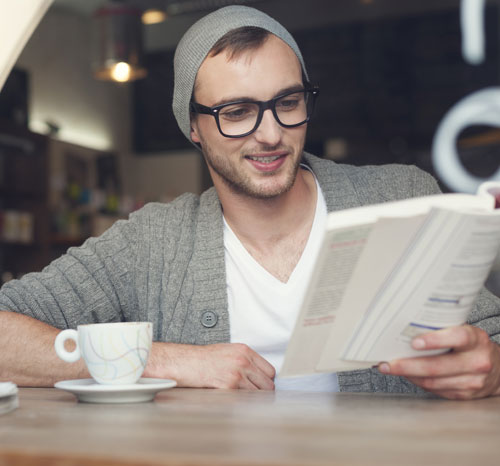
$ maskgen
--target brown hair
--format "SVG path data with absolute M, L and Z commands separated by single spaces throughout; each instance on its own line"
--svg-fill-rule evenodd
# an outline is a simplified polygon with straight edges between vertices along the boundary
M 264 29 L 252 26 L 244 26 L 230 31 L 224 35 L 217 41 L 209 52 L 208 56 L 213 57 L 227 50 L 230 60 L 236 57 L 245 51 L 258 49 L 267 39 L 271 33 Z
M 253 26 L 243 26 L 230 31 L 221 37 L 214 45 L 208 54 L 208 56 L 213 57 L 227 50 L 229 60 L 236 58 L 244 52 L 250 50 L 255 50 L 262 46 L 272 33 L 262 28 Z M 301 65 L 302 74 L 302 78 L 304 85 L 308 82 L 307 78 Z M 196 80 L 195 82 L 195 90 L 196 88 Z

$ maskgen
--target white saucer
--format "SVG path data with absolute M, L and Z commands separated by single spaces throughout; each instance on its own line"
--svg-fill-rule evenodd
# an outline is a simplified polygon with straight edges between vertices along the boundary
M 136 384 L 118 385 L 107 385 L 99 384 L 92 379 L 79 379 L 62 381 L 55 383 L 55 387 L 72 393 L 78 397 L 79 401 L 91 403 L 134 403 L 151 401 L 159 391 L 171 388 L 176 386 L 176 382 L 168 379 L 140 378 Z

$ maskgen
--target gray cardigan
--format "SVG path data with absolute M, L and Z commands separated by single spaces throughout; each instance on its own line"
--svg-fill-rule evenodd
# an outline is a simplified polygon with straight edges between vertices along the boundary
M 21 279 L 9 282 L 0 290 L 0 309 L 16 311 L 33 317 L 59 328 L 74 328 L 81 323 L 120 321 L 153 321 L 155 340 L 200 345 L 230 341 L 224 255 L 222 212 L 216 192 L 212 187 L 200 196 L 185 194 L 168 204 L 152 203 L 133 213 L 128 220 L 119 221 L 98 238 L 89 238 L 80 248 L 70 248 L 66 254 L 53 262 L 41 272 L 28 274 Z M 394 165 L 359 167 L 337 164 L 305 154 L 304 159 L 316 175 L 323 191 L 329 211 L 434 193 L 439 190 L 434 179 L 415 167 Z M 376 369 L 339 373 L 340 391 L 423 392 L 405 379 L 381 375 Z M 500 299 L 484 291 L 470 321 L 483 328 L 498 342 L 500 337 Z M 206 310 L 215 313 L 218 322 L 212 327 L 203 326 L 202 320 Z

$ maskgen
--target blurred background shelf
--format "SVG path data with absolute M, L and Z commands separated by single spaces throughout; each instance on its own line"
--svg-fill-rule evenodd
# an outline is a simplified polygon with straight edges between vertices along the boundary
M 32 132 L 25 128 L 0 119 L 0 278 L 2 282 L 19 277 L 31 271 L 38 271 L 71 247 L 80 245 L 90 236 L 97 236 L 118 219 L 125 217 L 127 213 L 118 213 L 119 209 L 137 207 L 130 202 L 124 203 L 119 194 L 120 184 L 114 154 L 83 147 Z

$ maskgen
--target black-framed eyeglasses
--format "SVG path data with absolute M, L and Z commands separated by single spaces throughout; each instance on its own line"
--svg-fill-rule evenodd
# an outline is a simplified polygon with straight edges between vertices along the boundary
M 314 109 L 316 99 L 319 93 L 319 87 L 311 87 L 287 92 L 265 102 L 245 100 L 226 103 L 212 107 L 208 107 L 192 101 L 190 105 L 191 112 L 211 115 L 215 118 L 218 129 L 223 136 L 230 138 L 236 138 L 248 136 L 256 130 L 260 124 L 265 110 L 270 109 L 278 123 L 283 127 L 290 128 L 299 126 L 309 121 Z

